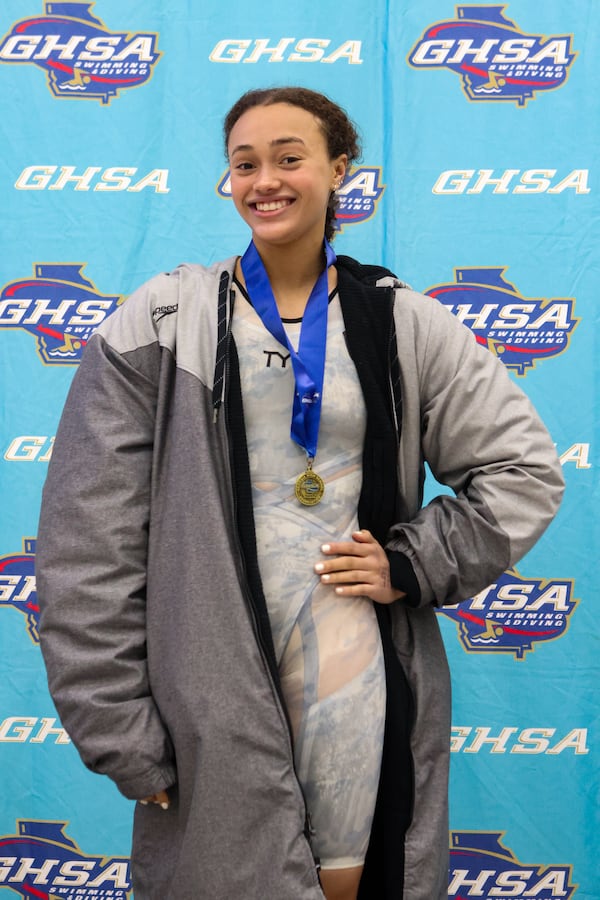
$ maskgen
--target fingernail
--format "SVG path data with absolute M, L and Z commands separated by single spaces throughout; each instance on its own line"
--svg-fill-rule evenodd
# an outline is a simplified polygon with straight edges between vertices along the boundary
M 321 576 L 321 581 L 324 582 L 329 582 L 330 578 L 330 576 L 329 574 L 325 574 Z
M 344 590 L 342 587 L 337 587 L 336 589 L 335 587 L 335 592 L 338 594 L 342 594 Z
M 167 802 L 161 802 L 160 805 L 163 810 L 168 810 L 169 807 L 169 803 Z
M 315 566 L 315 571 L 319 573 L 323 571 L 324 567 L 324 564 L 322 563 L 317 563 Z
M 321 551 L 324 553 L 326 553 L 330 551 L 330 545 L 328 544 L 323 544 L 321 547 Z
M 148 801 L 146 800 L 139 800 L 140 804 L 146 806 L 148 805 Z

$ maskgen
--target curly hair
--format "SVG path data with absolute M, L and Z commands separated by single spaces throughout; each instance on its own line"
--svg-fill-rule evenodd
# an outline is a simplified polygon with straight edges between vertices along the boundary
M 223 129 L 226 156 L 229 138 L 234 125 L 245 112 L 254 107 L 284 103 L 298 107 L 312 114 L 317 118 L 326 141 L 329 157 L 333 159 L 345 153 L 349 165 L 360 158 L 361 150 L 357 128 L 343 109 L 324 94 L 302 87 L 285 86 L 251 90 L 242 95 L 231 108 L 224 119 Z M 335 191 L 331 191 L 326 214 L 325 237 L 330 241 L 335 237 L 335 223 L 338 200 Z

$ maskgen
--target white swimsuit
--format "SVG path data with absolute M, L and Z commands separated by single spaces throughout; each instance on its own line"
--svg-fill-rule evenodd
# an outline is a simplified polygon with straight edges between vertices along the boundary
M 240 373 L 253 494 L 258 559 L 284 695 L 294 734 L 295 765 L 315 831 L 313 849 L 325 869 L 362 865 L 366 854 L 378 786 L 385 714 L 385 674 L 379 630 L 372 602 L 366 597 L 339 597 L 332 586 L 324 586 L 314 572 L 314 564 L 324 558 L 320 548 L 323 543 L 350 539 L 357 527 L 357 508 L 362 478 L 362 454 L 366 416 L 363 397 L 355 368 L 345 346 L 343 318 L 336 293 L 329 303 L 326 362 L 321 421 L 315 470 L 325 481 L 325 494 L 320 504 L 304 508 L 294 496 L 295 479 L 306 468 L 306 453 L 289 437 L 294 385 L 292 366 L 288 351 L 271 336 L 238 286 L 232 328 L 240 360 Z M 292 346 L 298 346 L 301 322 L 283 322 Z

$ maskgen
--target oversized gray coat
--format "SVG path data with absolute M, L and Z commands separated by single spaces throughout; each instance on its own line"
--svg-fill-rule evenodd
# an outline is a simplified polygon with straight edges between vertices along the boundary
M 252 599 L 261 580 L 252 556 L 251 515 L 246 527 L 238 512 L 250 490 L 243 444 L 233 446 L 232 431 L 243 433 L 235 353 L 228 327 L 233 259 L 205 268 L 190 264 L 156 277 L 132 295 L 91 338 L 73 383 L 61 421 L 44 492 L 38 541 L 37 572 L 41 642 L 51 690 L 63 723 L 88 767 L 111 777 L 125 796 L 137 800 L 169 787 L 171 809 L 136 805 L 132 859 L 135 900 L 323 900 L 307 834 L 304 801 L 294 770 L 290 732 L 269 655 L 268 624 Z M 441 900 L 447 896 L 447 788 L 450 703 L 449 676 L 434 606 L 460 602 L 486 586 L 530 548 L 557 511 L 563 481 L 552 441 L 529 402 L 498 361 L 436 300 L 414 293 L 386 274 L 362 295 L 386 298 L 383 305 L 362 310 L 366 327 L 360 331 L 344 300 L 353 283 L 375 283 L 374 270 L 339 261 L 341 299 L 348 335 L 369 351 L 371 315 L 384 321 L 385 343 L 355 362 L 360 375 L 369 359 L 381 361 L 395 402 L 389 409 L 394 428 L 393 505 L 397 515 L 385 537 L 387 548 L 408 559 L 419 586 L 419 606 L 396 601 L 389 610 L 394 651 L 410 686 L 414 707 L 410 730 L 411 820 L 405 837 L 386 834 L 387 853 L 404 858 L 403 886 L 361 892 L 369 900 Z M 424 462 L 452 491 L 421 508 Z

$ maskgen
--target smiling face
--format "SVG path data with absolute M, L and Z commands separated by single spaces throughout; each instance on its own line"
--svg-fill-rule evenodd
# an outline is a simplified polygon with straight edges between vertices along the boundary
M 346 169 L 346 155 L 330 159 L 324 134 L 316 117 L 308 111 L 287 103 L 253 107 L 240 116 L 231 131 L 228 144 L 232 197 L 238 212 L 251 229 L 256 247 L 296 245 L 296 249 L 309 250 L 322 245 L 324 235 L 326 211 L 331 192 L 343 177 Z

